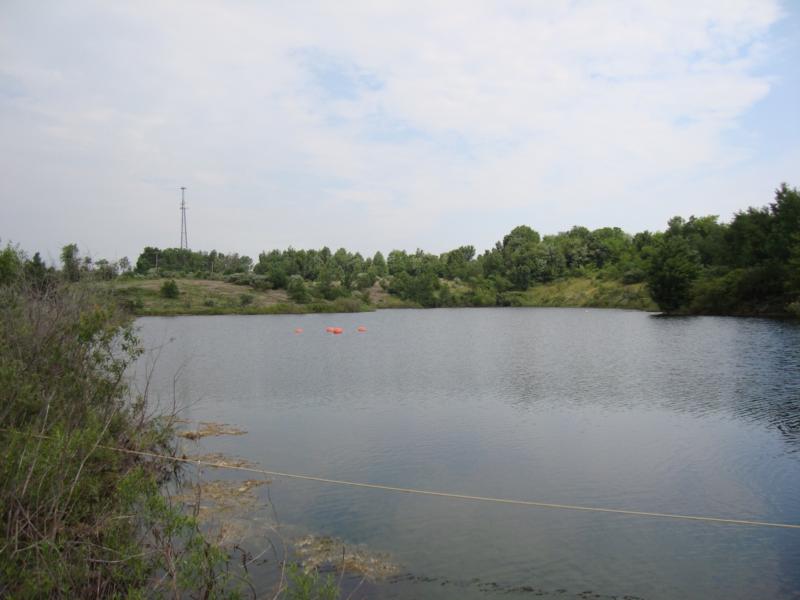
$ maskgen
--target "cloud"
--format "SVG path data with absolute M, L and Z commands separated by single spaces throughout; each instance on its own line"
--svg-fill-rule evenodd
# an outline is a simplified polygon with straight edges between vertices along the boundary
M 754 159 L 754 147 L 732 135 L 743 115 L 771 92 L 771 79 L 759 71 L 768 53 L 770 27 L 781 18 L 780 5 L 770 1 L 650 2 L 544 2 L 267 4 L 242 1 L 223 4 L 207 1 L 112 5 L 89 2 L 8 5 L 0 33 L 0 106 L 3 201 L 13 227 L 0 233 L 33 248 L 81 240 L 102 254 L 136 254 L 144 244 L 174 245 L 178 230 L 177 187 L 187 185 L 193 246 L 254 253 L 271 247 L 331 245 L 369 251 L 421 246 L 438 251 L 465 242 L 485 247 L 521 221 L 549 233 L 577 223 L 656 227 L 679 206 L 702 214 L 710 206 L 692 186 L 704 173 L 733 174 Z M 692 201 L 674 204 L 676 190 Z

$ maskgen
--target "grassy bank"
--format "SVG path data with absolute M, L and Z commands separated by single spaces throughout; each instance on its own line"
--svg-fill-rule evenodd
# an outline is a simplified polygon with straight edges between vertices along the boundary
M 284 290 L 256 290 L 250 287 L 237 285 L 216 280 L 186 279 L 175 279 L 179 291 L 177 298 L 166 298 L 159 292 L 167 279 L 122 279 L 100 285 L 108 288 L 122 305 L 138 316 L 216 315 L 235 314 L 288 314 L 354 312 L 370 311 L 382 305 L 365 302 L 363 297 L 336 298 L 333 302 L 322 299 L 302 304 L 292 302 Z
M 659 311 L 644 283 L 625 284 L 618 280 L 605 280 L 588 278 L 570 278 L 535 286 L 524 292 L 507 292 L 501 296 L 502 302 L 507 305 L 537 307 L 578 307 L 631 309 L 647 311 Z
M 175 279 L 179 292 L 177 298 L 166 298 L 159 292 L 166 279 L 121 279 L 101 286 L 108 287 L 120 303 L 139 316 L 293 314 L 318 313 L 362 312 L 393 308 L 420 308 L 420 305 L 389 293 L 378 284 L 363 292 L 334 300 L 314 299 L 310 302 L 301 304 L 292 301 L 284 290 L 260 290 L 215 280 Z M 644 284 L 624 284 L 619 281 L 585 277 L 565 279 L 546 284 L 537 285 L 524 292 L 506 292 L 498 297 L 498 304 L 509 306 L 549 307 L 587 307 L 632 309 L 650 311 L 658 311 Z M 457 288 L 450 282 L 445 282 L 453 290 L 452 299 L 462 297 L 466 289 Z M 457 301 L 451 306 L 460 306 Z

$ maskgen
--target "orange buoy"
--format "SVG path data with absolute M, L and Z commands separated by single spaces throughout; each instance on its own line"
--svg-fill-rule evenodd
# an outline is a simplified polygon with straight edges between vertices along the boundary
M 325 331 L 329 333 L 333 333 L 334 327 L 330 326 L 329 326 L 327 327 L 326 327 Z
M 294 329 L 294 333 L 299 334 L 304 332 L 303 328 L 299 328 L 299 327 Z
M 343 333 L 343 329 L 340 327 L 336 327 L 332 328 L 332 334 L 338 335 Z
M 363 326 L 359 326 L 357 329 L 357 331 L 362 333 L 367 331 L 367 328 Z

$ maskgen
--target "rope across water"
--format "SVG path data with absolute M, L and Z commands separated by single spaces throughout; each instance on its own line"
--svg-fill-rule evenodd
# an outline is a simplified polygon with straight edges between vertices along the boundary
M 336 485 L 379 490 L 426 496 L 443 497 L 463 500 L 567 510 L 618 514 L 643 517 L 676 519 L 737 525 L 757 526 L 800 530 L 800 524 L 792 524 L 740 519 L 629 510 L 564 504 L 490 497 L 429 490 L 416 489 L 370 483 L 347 481 L 302 474 L 282 472 L 251 467 L 229 465 L 194 459 L 170 456 L 147 452 L 103 446 L 103 448 L 137 455 L 174 461 L 214 468 L 232 470 L 264 475 Z
M 96 447 L 113 451 L 146 457 L 209 467 L 291 479 L 310 481 L 328 484 L 428 496 L 511 505 L 602 513 L 618 514 L 643 517 L 685 520 L 716 523 L 800 530 L 800 524 L 795 524 L 728 518 L 630 510 L 565 504 L 491 497 L 401 487 L 370 483 L 340 480 L 316 476 L 225 464 L 207 461 L 102 445 Z M 28 433 L 33 437 L 48 438 L 49 436 Z M 19 433 L 1 427 L 0 431 Z

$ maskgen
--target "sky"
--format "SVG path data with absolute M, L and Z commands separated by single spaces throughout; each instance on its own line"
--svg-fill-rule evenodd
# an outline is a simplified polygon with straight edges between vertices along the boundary
M 800 4 L 797 0 L 526 1 L 271 2 L 251 0 L 140 0 L 136 2 L 3 0 L 0 6 L 0 239 L 54 261 L 63 245 L 73 242 L 94 259 L 136 258 L 144 246 L 174 247 L 180 244 L 180 186 L 186 186 L 189 247 L 251 255 L 275 248 L 346 248 L 366 254 L 397 249 L 442 252 L 466 243 L 484 251 L 520 223 L 548 235 L 580 224 L 589 227 L 618 226 L 627 231 L 663 230 L 669 217 L 715 214 L 728 221 L 737 210 L 768 204 L 781 181 L 800 187 Z

